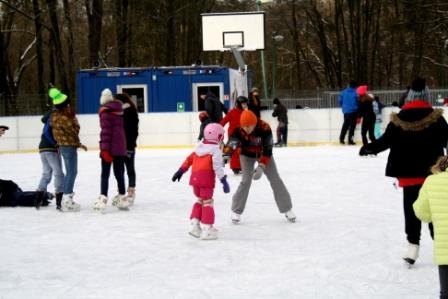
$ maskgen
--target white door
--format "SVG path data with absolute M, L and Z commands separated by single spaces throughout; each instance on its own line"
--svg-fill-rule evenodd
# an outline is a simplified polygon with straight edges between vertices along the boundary
M 223 102 L 224 94 L 224 84 L 221 82 L 210 82 L 208 83 L 193 83 L 192 86 L 192 103 L 193 111 L 201 111 L 205 110 L 204 107 L 204 102 L 200 97 L 201 94 L 207 94 L 207 92 L 212 92 L 217 97 L 218 97 L 221 102 Z
M 148 100 L 147 96 L 148 92 L 146 84 L 123 84 L 121 85 L 117 85 L 117 92 L 120 93 L 124 93 L 128 94 L 137 106 L 138 112 L 148 112 Z

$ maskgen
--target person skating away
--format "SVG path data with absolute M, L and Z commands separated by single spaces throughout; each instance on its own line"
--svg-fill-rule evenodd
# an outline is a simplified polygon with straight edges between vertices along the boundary
M 258 88 L 257 87 L 253 87 L 250 92 L 248 98 L 248 109 L 251 110 L 259 119 L 261 116 L 261 102 Z
M 358 96 L 356 92 L 357 84 L 356 82 L 352 81 L 347 88 L 342 91 L 339 97 L 339 103 L 342 108 L 342 110 L 344 117 L 344 121 L 341 130 L 339 139 L 341 144 L 345 144 L 345 137 L 348 130 L 348 144 L 353 145 L 355 144 L 353 139 L 357 123 L 358 103 Z
M 373 109 L 373 102 L 374 98 L 372 94 L 367 94 L 367 85 L 362 85 L 357 88 L 357 92 L 359 97 L 358 117 L 362 118 L 361 133 L 363 145 L 368 144 L 367 134 L 369 135 L 370 143 L 376 140 L 374 132 L 375 127 L 376 117 L 375 113 Z
M 78 163 L 77 150 L 79 147 L 87 152 L 87 147 L 81 144 L 79 137 L 80 126 L 74 110 L 71 106 L 67 96 L 58 89 L 54 87 L 49 89 L 49 95 L 53 102 L 55 109 L 51 114 L 52 132 L 55 140 L 59 147 L 59 151 L 62 157 L 64 163 L 65 171 L 63 194 L 60 210 L 64 212 L 76 212 L 80 210 L 80 205 L 74 201 L 74 185 L 76 180 Z
M 378 96 L 374 96 L 374 100 L 372 103 L 373 110 L 375 114 L 375 119 L 374 134 L 376 139 L 380 137 L 382 134 L 381 130 L 382 118 L 382 110 L 384 106 L 380 101 Z
M 212 122 L 208 115 L 209 114 L 205 111 L 203 111 L 199 113 L 198 118 L 199 116 L 200 126 L 198 138 L 198 141 L 200 141 L 203 139 L 204 135 L 204 130 L 206 126 Z
M 126 146 L 126 138 L 124 129 L 123 112 L 122 104 L 119 100 L 114 99 L 110 90 L 106 88 L 102 92 L 100 99 L 101 106 L 99 110 L 100 125 L 101 129 L 100 136 L 101 181 L 101 191 L 100 195 L 94 203 L 93 208 L 94 211 L 104 212 L 107 206 L 109 181 L 111 166 L 113 166 L 113 170 L 118 186 L 118 194 L 113 198 L 113 203 L 118 209 L 125 210 L 129 208 L 129 202 L 126 194 L 124 174 L 124 165 L 127 151 Z
M 244 96 L 239 96 L 236 100 L 236 104 L 234 108 L 229 111 L 227 115 L 219 123 L 224 127 L 227 123 L 229 124 L 227 132 L 229 137 L 233 134 L 234 130 L 240 126 L 240 118 L 243 111 L 248 109 L 248 99 Z M 240 148 L 236 148 L 233 152 L 230 158 L 230 167 L 235 174 L 239 174 L 241 172 L 240 155 Z
M 205 240 L 217 239 L 217 231 L 213 226 L 215 219 L 215 215 L 213 205 L 213 196 L 215 184 L 215 175 L 219 179 L 223 186 L 223 190 L 226 194 L 231 191 L 223 169 L 222 152 L 220 146 L 224 136 L 224 129 L 220 124 L 214 123 L 210 123 L 204 130 L 204 140 L 199 142 L 195 150 L 186 159 L 181 166 L 172 177 L 172 182 L 179 181 L 183 174 L 192 166 L 192 171 L 189 183 L 193 188 L 193 192 L 197 199 L 192 208 L 190 216 L 191 229 L 189 233 L 191 236 Z
M 448 298 L 448 189 L 445 187 L 448 186 L 448 156 L 442 156 L 432 168 L 432 174 L 427 178 L 420 191 L 418 198 L 413 204 L 413 208 L 417 217 L 422 221 L 432 223 L 434 228 L 434 263 L 438 265 L 440 286 L 440 298 Z
M 438 157 L 443 155 L 448 139 L 448 125 L 444 118 L 442 109 L 433 109 L 428 100 L 429 96 L 424 78 L 416 78 L 412 83 L 407 102 L 399 113 L 391 113 L 390 121 L 383 135 L 374 142 L 361 147 L 359 154 L 364 155 L 376 154 L 390 148 L 386 169 L 386 176 L 397 178 L 399 186 L 403 188 L 403 200 L 405 227 L 405 231 L 408 243 L 408 249 L 404 257 L 415 261 L 418 254 L 421 231 L 421 222 L 415 215 L 412 206 L 418 196 L 419 191 L 426 178 L 430 173 L 429 168 L 437 162 Z M 432 225 L 429 225 L 431 236 L 433 235 Z
M 219 98 L 215 96 L 212 92 L 208 92 L 207 94 L 201 94 L 200 97 L 204 102 L 205 111 L 207 112 L 208 116 L 213 123 L 219 123 L 219 122 L 222 118 L 223 113 L 227 113 L 227 109 L 223 103 L 221 102 Z
M 39 145 L 39 153 L 42 166 L 42 175 L 37 189 L 34 204 L 36 209 L 38 209 L 42 206 L 47 190 L 47 188 L 53 176 L 54 176 L 54 181 L 56 204 L 56 208 L 60 211 L 64 189 L 64 174 L 62 168 L 62 160 L 58 148 L 58 146 L 52 134 L 50 136 L 51 128 L 51 118 L 52 109 L 43 116 L 41 120 L 44 126 Z
M 274 109 L 272 115 L 272 116 L 278 118 L 278 125 L 276 131 L 277 139 L 277 143 L 273 144 L 276 146 L 287 146 L 288 123 L 287 108 L 282 104 L 278 98 L 273 99 Z
M 124 128 L 125 132 L 127 153 L 125 159 L 125 167 L 128 179 L 127 197 L 130 205 L 133 206 L 135 199 L 136 178 L 135 165 L 135 157 L 137 144 L 137 140 L 139 132 L 139 119 L 137 107 L 133 100 L 125 93 L 121 93 L 114 96 L 118 100 L 122 103 L 123 108 L 123 112 Z
M 232 220 L 234 224 L 239 223 L 241 215 L 244 211 L 252 181 L 260 179 L 264 173 L 269 181 L 274 194 L 275 200 L 280 213 L 284 213 L 288 221 L 295 222 L 296 217 L 292 210 L 292 204 L 290 195 L 278 173 L 275 161 L 272 155 L 273 145 L 273 138 L 270 126 L 265 122 L 257 118 L 255 114 L 249 110 L 244 110 L 240 119 L 240 128 L 235 129 L 226 146 L 228 148 L 234 149 L 240 146 L 241 150 L 240 160 L 242 169 L 242 180 L 232 198 Z M 254 168 L 255 162 L 258 165 Z

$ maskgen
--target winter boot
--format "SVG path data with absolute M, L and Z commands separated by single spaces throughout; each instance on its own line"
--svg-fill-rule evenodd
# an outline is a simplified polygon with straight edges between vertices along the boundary
M 292 209 L 290 210 L 285 213 L 285 217 L 286 217 L 288 221 L 294 223 L 296 220 L 296 216 L 293 212 Z
M 134 203 L 135 197 L 135 187 L 128 187 L 127 193 L 127 197 L 129 202 L 129 204 L 131 207 Z
M 42 206 L 45 193 L 44 191 L 36 191 L 36 193 L 34 199 L 34 205 L 36 209 L 38 209 Z
M 419 252 L 419 245 L 410 243 L 408 243 L 408 248 L 407 252 L 403 258 L 407 264 L 408 263 L 409 265 L 413 265 L 415 262 L 418 256 Z
M 127 196 L 123 194 L 118 194 L 120 195 L 115 196 L 116 200 L 116 207 L 120 210 L 128 210 L 130 205 L 128 200 Z
M 196 238 L 200 238 L 202 230 L 200 226 L 200 224 L 199 219 L 195 218 L 192 218 L 190 222 L 190 223 L 192 227 L 190 231 L 189 232 L 190 235 Z
M 107 205 L 108 198 L 104 195 L 100 195 L 96 201 L 94 202 L 93 207 L 93 211 L 100 212 L 104 213 L 106 209 Z
M 231 219 L 232 219 L 232 223 L 234 224 L 238 224 L 240 221 L 240 219 L 241 215 L 236 213 L 232 212 Z
M 55 193 L 56 201 L 56 209 L 61 211 L 61 206 L 63 195 L 63 193 L 61 192 L 57 193 Z
M 66 212 L 76 212 L 80 211 L 80 204 L 76 203 L 73 199 L 74 195 L 74 193 L 70 193 L 72 194 L 64 194 L 62 199 L 61 210 L 61 211 Z
M 202 224 L 201 222 L 202 233 L 201 231 L 200 238 L 202 240 L 213 240 L 217 239 L 217 230 L 213 228 L 213 226 L 209 224 Z

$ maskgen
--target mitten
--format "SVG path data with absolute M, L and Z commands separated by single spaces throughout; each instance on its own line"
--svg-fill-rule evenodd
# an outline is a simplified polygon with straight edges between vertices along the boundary
M 177 181 L 175 180 L 180 181 L 181 178 L 184 173 L 184 170 L 181 168 L 179 168 L 175 173 L 172 178 L 172 181 L 174 182 Z
M 101 150 L 100 155 L 100 157 L 106 161 L 108 163 L 112 163 L 113 159 L 114 158 L 110 155 L 109 151 L 105 150 Z
M 253 180 L 259 180 L 261 177 L 264 171 L 265 167 L 265 165 L 261 163 L 258 164 L 258 165 L 252 173 L 252 176 Z
M 223 185 L 223 189 L 224 193 L 229 193 L 230 191 L 230 187 L 226 179 L 227 176 L 226 175 L 222 178 L 220 179 L 222 180 L 220 180 Z

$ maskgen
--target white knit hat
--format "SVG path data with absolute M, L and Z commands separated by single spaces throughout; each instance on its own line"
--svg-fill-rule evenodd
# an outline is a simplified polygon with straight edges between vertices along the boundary
M 100 99 L 100 104 L 103 105 L 108 103 L 114 100 L 112 93 L 110 89 L 107 88 L 102 91 Z

